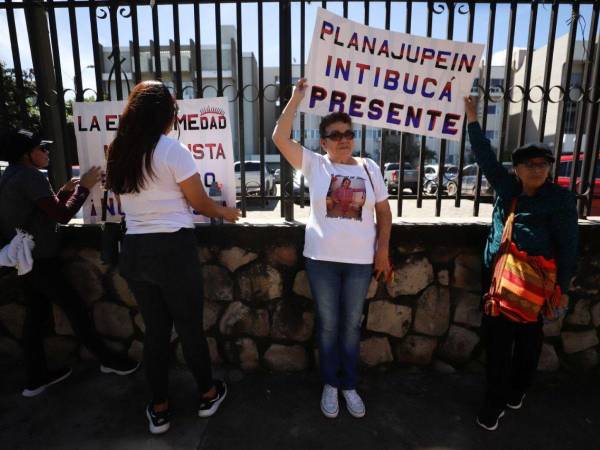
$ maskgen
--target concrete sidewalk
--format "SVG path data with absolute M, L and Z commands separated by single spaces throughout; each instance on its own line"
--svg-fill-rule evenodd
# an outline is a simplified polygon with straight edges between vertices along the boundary
M 219 370 L 215 375 L 227 378 L 230 389 L 229 397 L 217 414 L 208 420 L 196 417 L 196 395 L 191 375 L 182 368 L 172 370 L 171 383 L 173 416 L 170 432 L 160 437 L 152 437 L 147 431 L 147 423 L 143 413 L 146 399 L 143 371 L 127 378 L 100 374 L 96 364 L 82 363 L 76 367 L 70 379 L 34 399 L 25 399 L 18 394 L 23 371 L 18 367 L 0 366 L 2 377 L 0 389 L 0 448 L 8 450 L 27 449 L 96 449 L 101 450 L 142 449 L 345 449 L 486 449 L 533 449 L 556 450 L 600 449 L 600 374 L 572 375 L 563 373 L 541 375 L 521 411 L 508 411 L 497 432 L 486 432 L 475 425 L 474 420 L 482 390 L 483 375 L 470 373 L 442 374 L 430 371 L 412 372 L 395 369 L 385 372 L 370 371 L 364 374 L 360 388 L 367 404 L 367 416 L 362 419 L 351 418 L 342 404 L 338 419 L 324 419 L 319 409 L 320 384 L 316 373 L 286 375 L 261 372 L 246 375 L 237 370 Z

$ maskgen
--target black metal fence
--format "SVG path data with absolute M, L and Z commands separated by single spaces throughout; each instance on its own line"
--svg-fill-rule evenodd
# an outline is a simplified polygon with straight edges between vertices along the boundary
M 304 75 L 305 52 L 312 27 L 306 20 L 307 8 L 331 6 L 348 18 L 350 8 L 361 7 L 364 24 L 369 24 L 372 9 L 383 8 L 385 28 L 410 33 L 424 24 L 426 36 L 473 41 L 475 24 L 482 16 L 487 19 L 485 62 L 473 91 L 481 99 L 483 131 L 488 131 L 490 111 L 502 110 L 496 148 L 499 158 L 514 146 L 531 139 L 530 121 L 534 108 L 538 118 L 534 131 L 535 139 L 551 143 L 557 158 L 553 174 L 555 181 L 567 186 L 578 194 L 580 215 L 600 214 L 599 158 L 600 144 L 600 46 L 598 40 L 600 1 L 472 1 L 468 2 L 356 1 L 330 2 L 291 1 L 117 0 L 56 0 L 15 2 L 6 0 L 0 2 L 0 10 L 5 12 L 8 31 L 0 33 L 10 40 L 16 101 L 21 111 L 21 123 L 27 125 L 29 108 L 45 109 L 41 125 L 69 137 L 69 98 L 82 101 L 92 94 L 96 101 L 125 98 L 130 86 L 144 79 L 140 27 L 152 27 L 147 73 L 159 80 L 169 73 L 175 97 L 203 97 L 208 90 L 219 96 L 226 95 L 235 106 L 238 131 L 237 152 L 240 161 L 245 161 L 245 121 L 256 120 L 260 166 L 260 200 L 281 199 L 281 215 L 291 221 L 294 217 L 294 201 L 303 205 L 307 197 L 302 177 L 300 189 L 294 189 L 294 177 L 290 166 L 282 160 L 279 194 L 268 193 L 265 166 L 271 124 L 266 118 L 265 107 L 282 106 L 289 100 L 294 80 Z M 474 174 L 463 174 L 469 142 L 463 129 L 463 138 L 457 150 L 456 176 L 449 177 L 446 166 L 449 144 L 445 139 L 438 143 L 435 177 L 426 175 L 428 144 L 427 138 L 383 131 L 383 141 L 393 141 L 389 136 L 396 136 L 397 144 L 393 161 L 385 160 L 382 141 L 379 164 L 398 163 L 397 175 L 388 181 L 388 187 L 397 193 L 397 215 L 401 217 L 405 199 L 416 199 L 416 207 L 422 207 L 424 201 L 435 201 L 435 216 L 442 215 L 442 201 L 449 198 L 457 208 L 464 199 L 473 200 L 473 215 L 478 216 L 482 194 L 482 173 L 473 165 Z M 207 26 L 201 14 L 201 7 L 214 7 L 216 85 L 209 85 L 203 75 L 201 28 Z M 21 10 L 25 16 L 38 92 L 35 99 L 27 98 L 17 34 L 26 30 L 18 30 L 14 12 Z M 221 9 L 226 3 L 235 6 L 236 44 L 230 59 L 237 72 L 231 84 L 225 85 Z M 496 41 L 499 6 L 508 10 L 508 28 L 502 77 L 494 77 L 493 70 L 494 49 L 504 44 Z M 245 83 L 243 65 L 243 39 L 256 32 L 258 50 L 257 81 Z M 193 37 L 190 41 L 190 68 L 183 70 L 179 11 L 184 7 L 193 9 Z M 95 88 L 84 88 L 82 78 L 82 68 L 80 43 L 89 38 L 93 51 Z M 69 36 L 73 66 L 73 88 L 65 89 L 59 41 L 65 34 Z M 518 8 L 528 8 L 527 46 L 520 55 L 515 56 L 515 38 Z M 266 4 L 277 7 L 279 42 L 264 42 L 264 9 Z M 172 33 L 167 60 L 163 59 L 159 7 L 172 8 Z M 418 147 L 416 192 L 407 192 L 407 148 L 412 145 Z M 277 46 L 279 55 L 277 82 L 265 81 L 264 51 Z M 566 53 L 556 51 L 556 43 L 565 44 L 557 34 L 557 22 L 566 7 L 569 19 Z M 534 63 L 536 33 L 548 26 L 543 67 Z M 124 24 L 131 28 L 130 59 L 122 58 L 119 31 Z M 98 24 L 109 22 L 111 54 L 102 54 Z M 246 180 L 245 165 L 241 164 L 241 191 L 238 198 L 245 216 L 249 199 Z M 245 21 L 243 10 L 249 4 L 257 9 L 257 23 Z M 80 11 L 86 11 L 89 18 L 89 37 L 77 30 L 81 26 Z M 59 10 L 68 14 L 69 29 L 58 29 L 56 15 Z M 244 105 L 249 102 L 258 104 L 256 117 L 246 117 Z M 390 23 L 395 8 L 402 8 L 404 23 Z M 541 27 L 537 19 L 541 7 L 549 14 L 549 21 Z M 301 114 L 299 125 L 300 142 L 305 141 L 305 116 Z M 445 22 L 445 36 L 434 33 L 434 23 Z M 367 133 L 363 125 L 359 153 L 364 154 Z M 568 154 L 563 151 L 567 135 L 575 140 Z M 45 52 L 40 26 L 47 33 L 49 51 Z M 192 84 L 184 86 L 183 71 L 191 72 Z M 294 64 L 292 49 L 299 45 L 299 63 Z M 139 16 L 149 12 L 151 21 L 140 22 Z M 103 70 L 107 58 L 112 63 L 107 75 Z M 584 52 L 579 56 L 576 44 L 581 41 Z M 0 102 L 1 112 L 6 115 L 6 102 Z M 473 187 L 465 192 L 466 177 Z M 515 68 L 519 58 L 523 59 L 519 72 Z M 60 126 L 50 122 L 58 116 Z

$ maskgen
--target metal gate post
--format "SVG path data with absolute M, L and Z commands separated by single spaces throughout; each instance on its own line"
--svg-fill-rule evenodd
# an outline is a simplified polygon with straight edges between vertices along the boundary
M 43 136 L 48 139 L 54 141 L 51 154 L 50 181 L 56 190 L 67 181 L 67 174 L 64 131 L 62 126 L 61 115 L 65 112 L 60 110 L 57 96 L 62 96 L 63 92 L 57 92 L 56 81 L 51 50 L 46 12 L 42 1 L 30 0 L 24 0 L 25 6 L 24 11 L 29 39 L 39 105 Z
M 279 1 L 279 52 L 280 74 L 279 96 L 281 111 L 285 107 L 291 96 L 292 88 L 291 44 L 291 8 L 290 1 Z M 282 204 L 283 214 L 286 221 L 290 221 L 294 219 L 293 185 L 292 170 L 290 165 L 283 157 L 281 160 L 281 184 Z

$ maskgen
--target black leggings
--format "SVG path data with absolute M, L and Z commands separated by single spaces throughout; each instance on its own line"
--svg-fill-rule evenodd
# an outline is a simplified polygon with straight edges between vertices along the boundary
M 158 233 L 131 235 L 125 237 L 119 265 L 122 274 L 126 279 L 137 300 L 145 324 L 144 363 L 146 375 L 152 394 L 154 404 L 162 403 L 168 400 L 168 378 L 171 330 L 174 325 L 181 341 L 184 357 L 189 368 L 195 378 L 201 394 L 211 390 L 213 383 L 209 352 L 203 329 L 203 287 L 195 237 L 192 229 L 182 229 L 174 233 Z
M 508 397 L 512 393 L 522 394 L 532 385 L 539 359 L 543 342 L 543 323 L 541 319 L 532 323 L 520 323 L 514 322 L 501 315 L 494 317 L 483 315 L 482 328 L 486 351 L 486 377 L 487 381 L 486 398 L 486 403 L 495 408 L 501 409 L 505 407 Z M 485 293 L 489 288 L 492 279 L 490 272 L 484 270 L 482 283 Z
M 62 262 L 57 258 L 49 259 L 35 259 L 32 271 L 23 277 L 23 286 L 27 308 L 27 312 L 24 324 L 23 341 L 28 385 L 33 386 L 45 380 L 48 371 L 43 343 L 46 326 L 52 313 L 52 303 L 59 305 L 67 316 L 78 338 L 103 364 L 109 362 L 115 357 L 96 333 L 85 306 L 64 275 L 62 269 Z

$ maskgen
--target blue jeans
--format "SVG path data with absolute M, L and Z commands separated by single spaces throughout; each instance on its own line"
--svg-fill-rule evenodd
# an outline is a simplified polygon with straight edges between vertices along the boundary
M 317 305 L 317 335 L 319 350 L 319 360 L 321 375 L 324 383 L 344 389 L 356 389 L 358 375 L 357 371 L 360 343 L 360 326 L 364 303 L 372 276 L 372 264 L 352 264 L 315 260 L 306 258 L 306 268 L 312 293 Z

